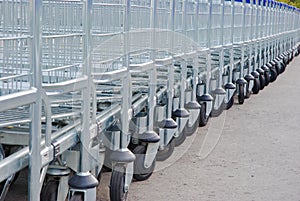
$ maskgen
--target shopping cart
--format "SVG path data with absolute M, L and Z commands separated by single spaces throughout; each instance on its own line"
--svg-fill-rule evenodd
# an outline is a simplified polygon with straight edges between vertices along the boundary
M 0 5 L 0 155 L 0 200 L 4 200 L 10 186 L 16 178 L 20 170 L 29 167 L 29 200 L 96 200 L 96 189 L 103 169 L 111 169 L 110 196 L 112 201 L 126 200 L 132 180 L 144 181 L 151 176 L 155 168 L 156 160 L 163 161 L 171 156 L 175 147 L 180 145 L 201 126 L 205 126 L 210 116 L 215 117 L 219 116 L 223 110 L 232 107 L 236 93 L 240 104 L 252 94 L 256 94 L 281 74 L 292 59 L 300 53 L 299 36 L 299 10 L 289 5 L 269 0 L 88 0 L 37 0 L 31 1 L 1 0 Z
M 38 107 L 41 101 L 38 96 L 40 88 L 38 81 L 32 72 L 40 72 L 35 64 L 38 61 L 30 59 L 37 55 L 30 49 L 37 42 L 31 39 L 34 35 L 30 26 L 30 13 L 26 8 L 27 0 L 23 3 L 11 1 L 0 1 L 1 12 L 0 27 L 1 31 L 0 38 L 0 60 L 1 64 L 0 75 L 0 96 L 1 110 L 0 114 L 1 118 L 1 133 L 0 150 L 1 188 L 0 199 L 3 200 L 18 171 L 24 167 L 30 162 L 34 170 L 38 166 L 34 162 L 37 152 L 33 150 L 32 145 L 29 150 L 33 152 L 29 159 L 28 154 L 29 148 L 22 149 L 23 139 L 22 138 L 23 134 L 30 134 L 32 140 L 25 136 L 26 144 L 33 145 L 38 138 L 32 139 L 34 135 L 39 136 L 39 131 L 38 131 L 40 119 L 39 120 L 40 111 Z M 11 11 L 16 11 L 17 15 L 11 15 Z M 14 138 L 18 135 L 18 138 Z

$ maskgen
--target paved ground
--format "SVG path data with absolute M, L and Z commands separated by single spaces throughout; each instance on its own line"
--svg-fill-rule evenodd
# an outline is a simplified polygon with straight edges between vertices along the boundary
M 257 95 L 253 95 L 242 105 L 235 104 L 230 110 L 223 113 L 220 117 L 212 119 L 206 127 L 198 129 L 197 133 L 187 139 L 183 145 L 176 148 L 175 152 L 171 158 L 164 162 L 158 162 L 155 172 L 149 180 L 142 182 L 135 182 L 131 185 L 128 197 L 130 201 L 165 201 L 169 200 L 178 201 L 256 201 L 300 201 L 300 108 L 299 104 L 300 96 L 300 57 L 294 60 L 288 67 L 285 73 L 278 77 L 277 81 L 267 87 Z M 108 185 L 110 173 L 104 173 L 99 190 L 98 200 L 108 200 Z M 17 180 L 15 189 L 25 192 L 24 188 L 19 188 Z M 15 200 L 11 195 L 9 201 Z M 9 193 L 14 194 L 14 190 Z

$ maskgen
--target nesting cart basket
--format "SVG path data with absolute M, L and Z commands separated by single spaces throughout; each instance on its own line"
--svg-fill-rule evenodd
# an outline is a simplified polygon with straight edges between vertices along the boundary
M 248 98 L 270 84 L 283 72 L 290 61 L 300 53 L 300 10 L 286 4 L 270 0 L 82 0 L 0 0 L 0 201 L 4 200 L 10 187 L 17 178 L 21 169 L 28 168 L 28 201 L 96 200 L 96 190 L 103 169 L 111 171 L 110 190 L 110 197 L 112 201 L 126 200 L 131 182 L 135 180 L 142 181 L 148 179 L 154 171 L 156 161 L 164 161 L 170 157 L 175 147 L 181 145 L 188 136 L 193 134 L 199 126 L 205 126 L 210 117 L 216 117 L 231 107 L 236 99 L 240 105 Z

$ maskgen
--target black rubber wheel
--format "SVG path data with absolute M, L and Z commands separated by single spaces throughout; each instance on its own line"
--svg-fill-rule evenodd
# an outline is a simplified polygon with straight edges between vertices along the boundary
M 249 86 L 250 84 L 248 81 L 246 85 L 246 90 L 245 99 L 246 99 L 250 98 L 251 94 L 251 90 L 249 90 Z
M 259 78 L 255 78 L 254 80 L 254 84 L 252 90 L 253 94 L 258 94 L 260 89 L 260 82 Z
M 289 55 L 287 53 L 286 58 L 286 62 L 287 60 L 286 64 L 288 65 L 290 62 Z
M 210 114 L 211 117 L 217 117 L 221 115 L 223 111 L 224 106 L 223 108 L 222 105 L 222 103 L 218 109 L 213 108 L 215 107 L 213 106 L 212 110 Z M 214 101 L 213 100 L 213 105 L 214 105 Z
M 245 98 L 246 99 L 250 98 L 251 94 L 251 91 L 247 89 L 246 91 Z
M 81 193 L 76 192 L 71 198 L 70 201 L 84 201 L 83 196 L 83 194 Z
M 125 168 L 124 166 L 120 164 L 116 164 L 116 165 L 112 171 L 110 183 L 110 200 L 113 201 L 126 201 L 127 199 L 128 192 L 125 192 L 124 188 L 125 184 Z
M 244 90 L 244 86 L 245 85 L 241 84 L 239 85 L 238 86 L 238 102 L 239 104 L 243 104 L 245 99 Z
M 270 82 L 274 82 L 277 78 L 278 75 L 276 69 L 275 68 L 271 68 L 270 71 Z
M 265 86 L 268 86 L 270 82 L 270 75 L 269 71 L 265 71 L 264 73 L 265 81 Z
M 41 191 L 40 200 L 43 201 L 56 201 L 57 199 L 58 190 L 58 186 L 59 182 L 55 180 L 50 180 L 48 181 L 47 181 L 45 185 L 44 184 Z
M 183 131 L 179 133 L 178 137 L 175 137 L 174 139 L 175 145 L 176 147 L 181 145 L 182 144 L 183 144 L 186 139 L 187 135 L 184 131 Z
M 264 75 L 260 75 L 259 77 L 260 85 L 260 90 L 263 90 L 265 86 L 265 79 Z
M 183 130 L 183 134 L 184 133 L 188 136 L 190 136 L 194 134 L 197 129 L 199 125 L 200 117 L 200 112 L 198 116 L 198 117 L 194 124 L 190 126 L 189 127 L 189 122 L 188 122 Z
M 277 76 L 281 73 L 280 66 L 279 65 L 281 64 L 277 63 L 276 63 L 275 67 L 277 75 Z
M 285 70 L 286 69 L 286 65 L 282 62 L 280 62 L 280 73 L 283 73 Z
M 201 105 L 200 113 L 200 117 L 199 126 L 202 127 L 206 126 L 208 122 L 209 118 L 209 115 L 206 115 L 206 102 L 203 102 Z
M 156 160 L 159 161 L 164 161 L 170 157 L 174 151 L 175 145 L 175 143 L 174 138 L 167 144 L 169 145 L 165 146 L 163 150 L 158 150 L 156 157 Z
M 284 61 L 285 65 L 288 65 L 289 64 L 289 60 L 287 56 L 285 55 L 287 54 L 283 55 L 283 63 Z
M 234 102 L 234 94 L 227 103 L 223 103 L 225 111 L 226 110 L 228 110 L 233 106 Z
M 136 158 L 134 162 L 134 171 L 133 178 L 138 181 L 143 181 L 148 179 L 152 174 L 154 170 L 155 166 L 155 159 L 153 162 L 150 167 L 146 168 L 144 165 L 146 149 L 146 147 L 142 145 L 138 145 L 133 151 L 133 152 L 136 156 Z
M 290 63 L 292 61 L 294 57 L 293 56 L 293 51 L 290 51 L 289 58 Z

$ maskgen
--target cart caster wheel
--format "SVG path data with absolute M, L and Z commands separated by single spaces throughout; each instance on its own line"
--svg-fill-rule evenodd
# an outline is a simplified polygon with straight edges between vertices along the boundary
M 246 91 L 245 95 L 245 99 L 246 99 L 250 98 L 251 94 L 251 90 L 249 89 L 250 83 L 250 82 L 254 80 L 256 78 L 252 78 L 254 79 L 252 80 L 247 81 L 246 88 L 245 92 Z
M 265 79 L 265 86 L 268 86 L 270 82 L 270 72 L 269 71 L 265 71 L 264 75 Z
M 190 127 L 188 122 L 183 130 L 183 134 L 184 133 L 188 136 L 189 136 L 193 135 L 196 131 L 198 127 L 200 119 L 200 113 L 197 119 L 193 125 L 192 124 Z
M 223 111 L 223 110 L 222 103 L 218 109 L 215 109 L 213 106 L 213 108 L 210 114 L 211 117 L 217 117 L 221 115 Z M 213 104 L 214 105 L 214 101 Z
M 256 70 L 259 74 L 260 88 L 260 90 L 263 90 L 265 86 L 265 80 L 264 73 L 265 73 L 263 69 L 261 68 L 259 68 Z
M 264 71 L 265 82 L 265 86 L 268 86 L 270 82 L 270 69 L 266 66 L 262 66 L 262 68 Z
M 126 201 L 127 199 L 128 192 L 125 192 L 124 185 L 125 187 L 125 167 L 122 165 L 121 164 L 117 164 L 112 171 L 110 183 L 110 200 L 113 201 Z
M 287 64 L 287 62 L 284 55 L 282 54 L 277 57 L 281 60 L 282 60 L 282 61 L 286 66 Z
M 244 90 L 244 85 L 242 84 L 240 85 L 238 85 L 238 102 L 239 104 L 243 104 L 245 99 Z
M 280 66 L 279 65 L 281 64 L 276 63 L 275 67 L 277 75 L 279 75 L 281 73 Z
M 181 133 L 179 133 L 178 137 L 175 137 L 174 139 L 175 145 L 176 147 L 181 145 L 182 144 L 183 144 L 186 139 L 187 135 L 183 130 Z
M 226 110 L 228 110 L 233 106 L 234 102 L 234 94 L 227 103 L 223 103 L 225 111 Z
M 204 103 L 201 103 L 200 115 L 199 126 L 202 127 L 206 126 L 208 122 L 209 118 L 209 115 L 206 114 L 206 102 L 202 102 Z
M 138 145 L 133 151 L 133 152 L 136 156 L 136 158 L 134 162 L 134 171 L 133 178 L 138 181 L 143 181 L 148 179 L 152 174 L 154 170 L 155 166 L 155 159 L 153 162 L 150 167 L 146 168 L 144 165 L 146 151 L 146 147 L 142 145 Z
M 286 64 L 288 65 L 290 62 L 288 54 L 286 57 Z
M 250 85 L 250 82 L 254 82 L 252 81 L 256 78 L 251 74 L 247 74 L 244 78 L 247 82 L 246 84 L 246 88 L 245 93 L 246 91 L 245 97 L 246 99 L 250 98 L 251 94 L 251 89 L 249 89 Z
M 165 146 L 163 150 L 158 150 L 156 157 L 156 160 L 159 161 L 164 161 L 168 159 L 173 153 L 174 152 L 175 144 L 174 137 L 169 143 L 167 146 Z
M 246 99 L 250 98 L 251 94 L 251 91 L 247 89 L 246 90 L 245 99 Z M 247 88 L 248 88 L 248 87 L 247 86 Z
M 274 82 L 276 80 L 278 75 L 276 69 L 272 68 L 270 70 L 270 82 Z
M 266 83 L 264 75 L 260 75 L 259 77 L 260 85 L 260 90 L 263 90 L 266 84 Z
M 77 192 L 71 197 L 70 201 L 84 201 L 83 198 L 83 194 Z
M 221 115 L 223 111 L 223 107 L 221 106 L 217 109 L 212 109 L 210 116 L 213 117 L 217 117 Z
M 289 58 L 289 62 L 292 62 L 293 58 L 293 51 L 290 51 Z
M 50 180 L 48 181 L 47 181 L 45 185 L 42 188 L 40 198 L 41 201 L 56 201 L 57 199 L 58 183 L 58 181 L 54 180 Z
M 286 65 L 282 62 L 280 62 L 280 72 L 281 74 L 285 71 L 286 67 Z
M 260 89 L 260 82 L 259 78 L 255 78 L 254 80 L 254 84 L 252 90 L 253 94 L 258 94 Z
M 283 61 L 285 65 L 288 65 L 289 63 L 288 59 L 286 55 L 281 56 L 283 57 Z

